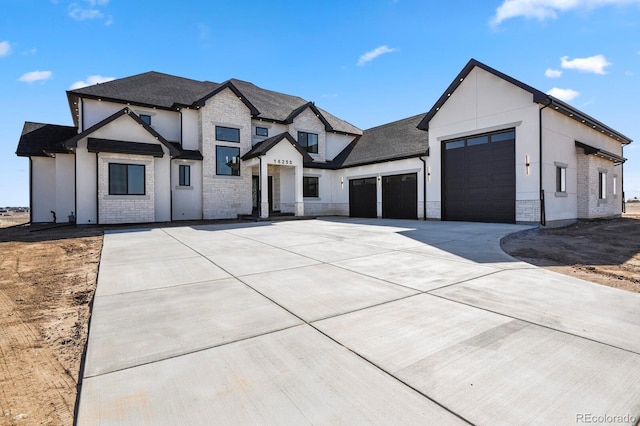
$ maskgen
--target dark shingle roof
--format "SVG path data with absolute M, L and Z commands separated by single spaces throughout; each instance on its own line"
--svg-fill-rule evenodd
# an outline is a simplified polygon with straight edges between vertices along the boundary
M 66 153 L 69 151 L 63 146 L 63 142 L 76 135 L 78 129 L 75 127 L 49 124 L 29 122 L 25 122 L 16 152 L 17 156 L 48 156 L 49 153 Z
M 203 82 L 152 71 L 128 77 L 69 91 L 69 93 L 118 101 L 165 108 L 172 108 L 176 105 L 188 106 L 217 88 L 219 84 L 207 81 Z
M 428 149 L 428 133 L 416 127 L 425 114 L 420 114 L 411 117 L 365 130 L 361 137 L 357 138 L 331 162 L 326 165 L 331 168 L 351 167 L 379 162 L 427 155 Z M 315 167 L 316 163 L 307 163 L 305 167 Z
M 181 106 L 197 106 L 201 100 L 206 100 L 214 92 L 227 86 L 232 85 L 231 89 L 239 91 L 242 95 L 255 109 L 251 109 L 255 117 L 284 123 L 293 112 L 309 103 L 302 98 L 260 88 L 252 83 L 243 80 L 233 79 L 221 84 L 205 81 L 198 81 L 156 72 L 149 72 L 128 77 L 69 91 L 69 97 L 84 96 L 120 102 L 171 109 Z M 328 131 L 333 131 L 352 134 L 361 134 L 361 130 L 349 123 L 325 111 L 318 108 L 318 112 Z
M 146 155 L 156 157 L 163 157 L 164 155 L 161 145 L 157 144 L 141 143 L 104 139 L 92 138 L 88 138 L 87 149 L 90 152 L 105 152 L 129 154 L 142 155 Z

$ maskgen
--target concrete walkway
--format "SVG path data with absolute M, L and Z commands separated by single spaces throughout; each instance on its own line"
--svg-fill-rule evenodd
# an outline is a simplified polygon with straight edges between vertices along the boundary
M 77 419 L 78 425 L 275 424 L 484 424 L 633 424 L 640 419 L 640 295 L 606 287 L 546 271 L 508 257 L 499 247 L 500 237 L 527 227 L 514 225 L 353 219 L 319 220 L 129 230 L 105 234 Z

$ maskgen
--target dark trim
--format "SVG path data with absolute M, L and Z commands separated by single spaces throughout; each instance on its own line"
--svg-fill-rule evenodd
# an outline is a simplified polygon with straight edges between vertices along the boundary
M 306 150 L 304 150 L 288 132 L 285 132 L 264 140 L 255 145 L 251 150 L 242 156 L 242 160 L 246 160 L 257 157 L 260 157 L 264 155 L 271 149 L 284 139 L 285 139 L 303 156 L 303 161 L 311 162 L 313 159 Z
M 183 143 L 183 116 L 181 108 L 178 112 L 180 116 L 180 147 L 182 147 Z
M 255 136 L 264 137 L 269 137 L 269 131 L 268 127 L 261 126 L 257 126 L 256 124 L 255 131 Z M 258 129 L 262 129 L 266 130 L 266 134 L 264 135 L 262 135 L 258 134 Z
M 311 154 L 319 154 L 319 136 L 317 133 L 313 133 L 304 131 L 298 131 L 297 133 L 298 141 L 298 145 L 300 145 L 307 152 Z M 309 135 L 314 135 L 316 140 L 315 149 L 315 151 L 310 151 L 309 148 L 310 147 L 309 142 Z M 301 137 L 302 135 L 306 135 L 306 145 L 303 146 L 300 142 Z M 315 145 L 310 145 L 313 146 Z
M 197 108 L 204 106 L 207 100 L 224 90 L 228 88 L 245 104 L 250 111 L 253 117 L 257 117 L 260 113 L 260 112 L 240 91 L 231 81 L 226 81 L 219 86 L 207 95 L 194 102 L 193 106 Z
M 614 162 L 614 164 L 623 163 L 628 159 L 610 152 L 594 147 L 578 141 L 575 141 L 575 147 L 583 148 L 586 155 L 593 155 L 604 158 L 610 161 Z
M 427 171 L 426 160 L 424 160 L 422 156 L 419 158 L 423 164 L 423 220 L 427 221 Z
M 143 196 L 147 195 L 146 180 L 146 165 L 142 164 L 123 163 L 109 162 L 107 163 L 108 169 L 108 195 L 121 196 Z M 127 168 L 126 176 L 127 178 L 127 189 L 126 193 L 111 193 L 111 165 L 126 166 Z M 136 194 L 129 193 L 128 180 L 128 171 L 130 166 L 143 167 L 143 194 L 135 193 Z
M 239 143 L 241 142 L 241 133 L 240 135 L 241 129 L 239 128 L 225 126 L 215 125 L 215 130 L 214 128 L 215 136 L 215 140 L 218 141 L 226 142 Z M 218 129 L 232 130 L 236 130 L 238 132 L 238 136 L 237 140 L 225 139 L 219 139 L 218 136 Z
M 310 162 L 304 162 L 304 168 L 311 168 L 333 170 L 349 169 L 349 168 L 362 166 L 376 164 L 386 163 L 394 161 L 398 161 L 413 158 L 418 158 L 422 156 L 429 155 L 429 150 L 425 152 L 397 157 L 393 157 L 385 159 L 359 162 L 347 165 L 335 165 L 330 163 Z
M 84 102 L 83 98 L 79 97 L 79 101 L 81 104 L 81 116 L 82 126 L 81 131 L 83 132 L 85 129 L 84 109 Z
M 534 88 L 472 58 L 456 77 L 417 126 L 420 130 L 428 130 L 430 121 L 474 68 L 477 67 L 520 88 L 532 94 L 534 102 L 541 104 L 554 105 L 554 110 L 559 112 L 620 142 L 624 144 L 632 143 L 631 139 L 581 111 L 558 99 Z
M 77 142 L 81 139 L 87 136 L 124 115 L 128 116 L 143 127 L 148 132 L 169 149 L 170 156 L 173 157 L 177 156 L 181 154 L 181 150 L 173 145 L 151 127 L 141 120 L 136 113 L 130 110 L 131 109 L 127 107 L 120 110 L 66 141 L 64 145 L 67 149 L 77 148 Z
M 99 217 L 100 210 L 99 205 L 99 157 L 98 159 L 99 153 L 96 153 L 96 224 L 100 224 Z
M 76 224 L 78 221 L 77 200 L 77 161 L 78 157 L 74 155 L 74 212 L 76 219 Z
M 324 116 L 315 105 L 313 102 L 308 102 L 293 110 L 285 120 L 285 124 L 292 124 L 295 118 L 305 110 L 309 107 L 316 116 L 324 125 L 326 131 L 333 131 L 333 128 Z
M 215 168 L 216 176 L 241 176 L 241 165 L 240 161 L 242 160 L 240 156 L 240 146 L 232 146 L 216 144 L 215 147 Z M 238 174 L 234 174 L 220 173 L 218 169 L 218 159 L 219 161 L 218 152 L 218 148 L 224 148 L 237 150 L 238 153 L 236 157 L 238 158 Z
M 29 157 L 29 207 L 30 211 L 29 216 L 29 223 L 33 225 L 33 170 L 32 159 L 33 158 Z
M 76 96 L 81 99 L 83 98 L 114 103 L 130 106 L 164 110 L 169 111 L 175 111 L 177 107 L 181 107 L 182 106 L 187 107 L 191 105 L 184 105 L 179 103 L 175 103 L 168 107 L 160 105 L 133 101 L 125 99 L 109 97 L 110 96 L 102 96 L 82 93 L 82 94 L 70 91 L 66 91 L 68 95 Z

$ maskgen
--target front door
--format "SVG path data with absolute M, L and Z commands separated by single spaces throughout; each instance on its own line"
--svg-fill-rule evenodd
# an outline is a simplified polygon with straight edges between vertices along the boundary
M 252 214 L 257 215 L 259 212 L 260 199 L 259 182 L 259 176 L 253 175 L 252 178 Z M 268 176 L 268 183 L 269 205 L 269 213 L 273 213 L 273 181 L 272 176 Z

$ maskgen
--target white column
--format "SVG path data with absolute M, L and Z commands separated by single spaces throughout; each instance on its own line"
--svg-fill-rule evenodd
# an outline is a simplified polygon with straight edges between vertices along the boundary
M 266 159 L 262 158 L 260 163 L 260 167 L 259 176 L 260 182 L 259 186 L 260 188 L 260 218 L 269 218 L 269 202 L 268 179 L 268 165 Z
M 294 166 L 295 174 L 295 182 L 294 186 L 295 188 L 294 211 L 295 216 L 304 216 L 303 179 L 303 169 L 302 165 Z

